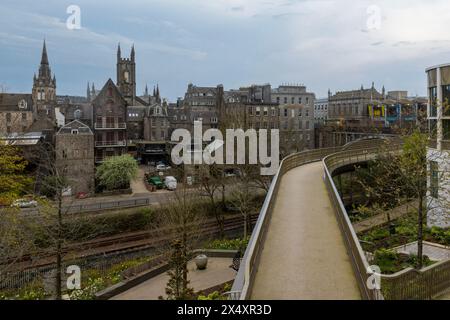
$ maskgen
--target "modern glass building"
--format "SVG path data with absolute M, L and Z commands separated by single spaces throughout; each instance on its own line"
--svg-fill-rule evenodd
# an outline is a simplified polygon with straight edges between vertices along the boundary
M 450 123 L 450 64 L 443 64 L 426 69 L 428 80 L 428 117 L 430 132 L 430 148 L 428 149 L 429 175 L 429 185 L 427 222 L 429 226 L 450 227 Z

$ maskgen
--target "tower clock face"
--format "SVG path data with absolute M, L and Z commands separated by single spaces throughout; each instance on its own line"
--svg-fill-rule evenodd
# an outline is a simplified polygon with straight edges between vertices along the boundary
M 19 109 L 26 109 L 27 107 L 27 102 L 23 99 L 19 101 L 18 104 Z

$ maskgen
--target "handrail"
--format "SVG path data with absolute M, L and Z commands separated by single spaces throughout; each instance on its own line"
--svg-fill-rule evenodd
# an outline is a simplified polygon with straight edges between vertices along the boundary
M 282 177 L 285 173 L 294 168 L 305 164 L 322 160 L 324 156 L 340 151 L 341 147 L 331 148 L 306 151 L 291 155 L 283 159 L 277 172 L 273 179 L 259 216 L 242 261 L 240 268 L 233 284 L 232 291 L 234 292 L 241 291 L 240 298 L 242 300 L 248 299 L 251 291 L 251 283 L 256 273 L 255 265 L 260 256 L 262 240 L 265 234 L 266 228 L 270 219 L 276 194 Z
M 343 166 L 373 160 L 377 158 L 381 150 L 388 152 L 400 152 L 400 142 L 391 143 L 386 150 L 380 149 L 381 144 L 374 148 L 368 148 L 367 143 L 363 141 L 362 143 L 346 147 L 313 150 L 291 155 L 283 159 L 270 187 L 245 253 L 239 270 L 232 287 L 233 294 L 232 299 L 249 299 L 263 244 L 263 238 L 266 232 L 281 179 L 285 173 L 294 168 L 305 164 L 322 160 L 324 167 L 324 181 L 328 188 L 330 199 L 334 205 L 336 215 L 355 273 L 362 297 L 366 299 L 378 300 L 383 299 L 399 299 L 430 298 L 439 294 L 450 287 L 450 259 L 418 271 L 411 269 L 407 269 L 393 275 L 374 275 L 379 276 L 383 290 L 383 295 L 378 288 L 369 289 L 367 283 L 372 273 L 368 262 L 333 180 L 333 172 Z
M 385 299 L 394 300 L 425 299 L 430 299 L 438 295 L 443 293 L 450 288 L 450 259 L 436 263 L 426 268 L 419 270 L 411 268 L 406 269 L 391 275 L 381 274 L 377 274 L 381 286 L 381 290 L 368 288 L 367 283 L 372 274 L 369 264 L 352 225 L 347 212 L 335 185 L 332 178 L 335 170 L 344 165 L 357 162 L 372 160 L 378 156 L 378 149 L 369 149 L 365 150 L 357 150 L 340 152 L 329 156 L 323 160 L 325 173 L 324 179 L 328 189 L 330 198 L 334 205 L 336 216 L 343 234 L 349 255 L 351 259 L 363 298 L 375 300 Z M 393 145 L 384 152 L 401 152 L 398 145 Z

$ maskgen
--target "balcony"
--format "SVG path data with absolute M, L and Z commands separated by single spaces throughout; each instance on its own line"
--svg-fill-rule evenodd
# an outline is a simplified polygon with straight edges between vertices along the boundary
M 95 147 L 123 147 L 127 146 L 126 140 L 121 140 L 117 141 L 95 141 Z
M 127 128 L 126 123 L 104 123 L 106 124 L 100 123 L 95 123 L 95 126 L 94 126 L 96 130 L 123 130 Z

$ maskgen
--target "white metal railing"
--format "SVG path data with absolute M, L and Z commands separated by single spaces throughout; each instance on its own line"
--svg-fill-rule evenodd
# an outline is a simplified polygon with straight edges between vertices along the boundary
M 96 130 L 104 130 L 111 129 L 109 130 L 120 129 L 126 129 L 127 127 L 126 123 L 104 123 L 106 124 L 100 123 L 95 123 L 95 125 L 94 126 Z
M 95 146 L 98 147 L 112 147 L 121 146 L 125 146 L 127 145 L 126 140 L 119 140 L 117 141 L 95 141 Z

